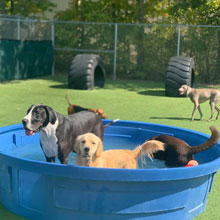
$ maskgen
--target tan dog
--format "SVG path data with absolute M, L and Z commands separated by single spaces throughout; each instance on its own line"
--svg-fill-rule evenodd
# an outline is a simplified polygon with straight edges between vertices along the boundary
M 217 104 L 220 100 L 220 91 L 213 89 L 195 89 L 190 87 L 186 85 L 182 85 L 179 89 L 180 96 L 181 95 L 185 95 L 189 97 L 194 104 L 194 108 L 192 114 L 192 122 L 194 119 L 194 115 L 197 108 L 198 108 L 200 115 L 200 120 L 202 120 L 203 115 L 201 111 L 200 104 L 208 100 L 210 100 L 209 105 L 210 103 L 211 111 L 211 115 L 209 119 L 207 120 L 210 121 L 213 117 L 215 108 L 218 113 L 217 114 L 216 119 L 218 119 L 220 111 L 220 109 L 216 106 Z
M 101 118 L 106 119 L 107 117 L 107 116 L 104 112 L 103 110 L 98 108 L 99 109 L 85 108 L 75 104 L 71 104 L 68 97 L 68 94 L 66 94 L 66 96 L 65 96 L 67 101 L 69 105 L 67 111 L 68 111 L 68 115 L 69 115 L 82 111 L 90 111 L 95 113 L 95 114 L 100 116 Z
M 138 168 L 137 159 L 142 156 L 145 155 L 152 159 L 155 152 L 160 151 L 165 151 L 163 143 L 159 141 L 153 140 L 148 141 L 132 150 L 122 150 L 120 149 L 103 151 L 103 147 L 101 139 L 95 135 L 91 133 L 86 133 L 86 134 L 78 136 L 76 140 L 75 150 L 77 154 L 76 161 L 77 165 L 84 166 L 94 167 L 111 168 L 125 168 L 134 169 Z

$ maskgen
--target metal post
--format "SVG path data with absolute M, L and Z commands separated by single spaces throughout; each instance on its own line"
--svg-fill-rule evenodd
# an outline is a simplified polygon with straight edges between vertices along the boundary
M 55 32 L 54 25 L 54 21 L 52 21 L 51 24 L 51 37 L 53 49 L 54 49 L 55 45 Z M 56 75 L 55 74 L 55 61 L 53 57 L 52 71 L 52 76 Z
M 177 56 L 181 55 L 180 54 L 180 45 L 181 31 L 181 27 L 182 26 L 178 25 L 178 36 L 177 49 Z
M 20 26 L 20 18 L 17 18 L 17 40 L 20 40 L 21 39 Z
M 115 30 L 114 45 L 114 59 L 113 74 L 113 80 L 116 80 L 116 69 L 117 55 L 117 44 L 118 30 L 118 25 L 119 24 L 115 23 Z

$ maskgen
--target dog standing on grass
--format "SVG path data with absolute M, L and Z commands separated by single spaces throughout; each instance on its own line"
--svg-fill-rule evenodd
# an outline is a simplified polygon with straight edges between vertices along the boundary
M 209 104 L 210 104 L 211 111 L 211 115 L 208 121 L 211 121 L 214 115 L 214 112 L 216 109 L 217 113 L 216 120 L 218 119 L 220 111 L 220 109 L 216 106 L 217 104 L 220 100 L 220 91 L 213 89 L 196 89 L 192 88 L 187 85 L 182 85 L 179 89 L 180 96 L 181 95 L 185 95 L 190 98 L 193 103 L 194 103 L 194 107 L 191 120 L 193 121 L 194 119 L 195 112 L 197 109 L 198 108 L 200 115 L 200 120 L 202 120 L 203 115 L 200 106 L 200 104 L 208 100 L 210 100 Z

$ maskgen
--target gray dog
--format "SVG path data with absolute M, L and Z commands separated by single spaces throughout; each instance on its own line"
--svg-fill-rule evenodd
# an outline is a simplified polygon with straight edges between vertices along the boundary
M 190 87 L 186 85 L 182 85 L 179 89 L 179 91 L 180 95 L 184 95 L 189 96 L 191 100 L 194 104 L 194 108 L 192 114 L 192 122 L 194 119 L 194 115 L 197 108 L 198 108 L 200 115 L 200 120 L 202 120 L 203 115 L 201 111 L 200 104 L 208 100 L 210 100 L 209 105 L 210 103 L 211 111 L 211 115 L 209 119 L 207 120 L 210 121 L 213 117 L 215 108 L 217 112 L 216 120 L 217 119 L 218 119 L 220 111 L 220 109 L 216 106 L 217 104 L 220 100 L 220 91 L 213 89 L 195 89 Z
M 57 156 L 62 164 L 68 164 L 68 156 L 71 151 L 75 152 L 74 146 L 76 141 L 77 136 L 89 132 L 93 133 L 102 139 L 104 134 L 104 128 L 116 122 L 118 119 L 112 121 L 104 125 L 100 116 L 96 115 L 94 112 L 86 111 L 82 111 L 73 115 L 65 116 L 56 112 L 50 107 L 43 104 L 33 105 L 27 110 L 27 114 L 22 121 L 25 132 L 28 136 L 35 134 L 36 132 L 40 132 L 40 144 L 45 155 L 47 162 L 55 162 L 55 159 Z

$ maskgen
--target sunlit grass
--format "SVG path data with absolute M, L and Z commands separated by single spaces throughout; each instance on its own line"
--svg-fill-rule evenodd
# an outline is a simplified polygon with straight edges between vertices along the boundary
M 119 118 L 122 120 L 129 120 L 140 121 L 163 124 L 186 128 L 199 131 L 210 135 L 209 125 L 214 125 L 218 127 L 219 121 L 213 120 L 211 123 L 206 120 L 200 121 L 196 120 L 193 122 L 190 121 L 193 105 L 188 98 L 173 98 L 165 96 L 164 83 L 160 83 L 139 81 L 117 81 L 107 80 L 104 88 L 97 88 L 94 90 L 69 90 L 67 87 L 66 77 L 58 77 L 46 77 L 38 79 L 29 80 L 15 81 L 0 84 L 0 92 L 1 96 L 0 101 L 1 106 L 0 111 L 0 126 L 4 126 L 17 123 L 20 123 L 28 108 L 32 104 L 42 103 L 50 106 L 60 113 L 67 114 L 67 103 L 65 99 L 65 95 L 68 90 L 70 93 L 69 97 L 72 103 L 81 105 L 85 107 L 96 108 L 103 108 L 110 119 Z M 220 209 L 220 176 L 216 175 L 214 180 L 213 189 L 208 198 L 208 202 L 206 210 L 195 219 L 201 220 L 213 219 L 220 219 L 220 214 L 218 214 Z M 5 220 L 23 219 L 10 213 L 0 205 L 0 219 Z M 208 102 L 201 105 L 204 116 L 204 119 L 208 119 L 210 115 L 210 110 Z M 198 111 L 195 118 L 199 118 Z

